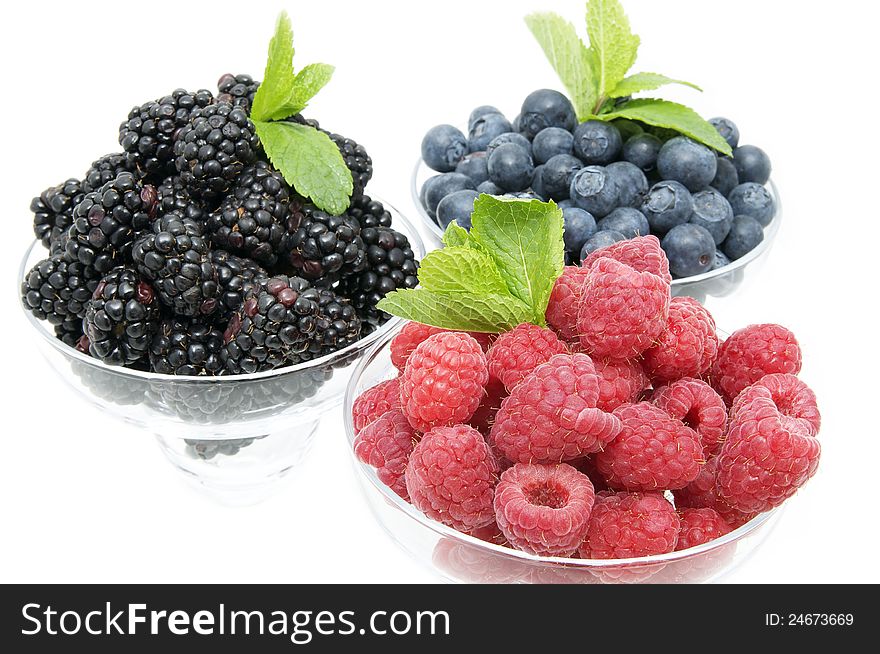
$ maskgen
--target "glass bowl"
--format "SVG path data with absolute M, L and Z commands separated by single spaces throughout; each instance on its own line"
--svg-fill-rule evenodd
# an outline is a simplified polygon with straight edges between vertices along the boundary
M 780 196 L 774 182 L 769 180 L 767 187 L 775 203 L 775 213 L 773 219 L 768 226 L 764 228 L 764 238 L 758 246 L 741 258 L 724 267 L 699 275 L 672 280 L 672 296 L 691 296 L 705 305 L 710 298 L 722 298 L 730 295 L 740 288 L 745 278 L 747 267 L 751 277 L 757 273 L 772 245 L 779 230 L 782 217 L 782 208 Z M 419 158 L 414 169 L 411 181 L 411 191 L 412 199 L 430 243 L 434 247 L 442 247 L 443 229 L 428 214 L 421 202 L 420 193 L 422 186 L 430 177 L 439 174 L 431 169 Z
M 454 582 L 499 583 L 690 583 L 719 581 L 750 557 L 769 534 L 780 517 L 781 507 L 762 514 L 723 537 L 697 547 L 662 555 L 629 559 L 587 560 L 537 556 L 486 542 L 464 534 L 431 519 L 406 502 L 379 480 L 373 468 L 360 462 L 354 454 L 355 437 L 351 411 L 354 400 L 365 390 L 382 381 L 393 378 L 397 372 L 391 364 L 388 346 L 399 326 L 386 333 L 358 363 L 351 376 L 345 396 L 344 409 L 345 430 L 353 465 L 367 502 L 380 524 L 398 546 L 445 580 Z
M 270 495 L 284 476 L 304 460 L 325 413 L 339 410 L 353 365 L 372 345 L 397 329 L 400 320 L 395 318 L 354 344 L 325 357 L 302 364 L 254 374 L 216 377 L 191 377 L 164 375 L 110 366 L 81 353 L 57 340 L 50 326 L 22 308 L 40 350 L 52 369 L 72 388 L 97 409 L 139 429 L 154 434 L 165 455 L 185 477 L 213 498 L 228 505 L 252 504 Z M 394 228 L 406 235 L 418 260 L 425 255 L 424 243 L 415 227 L 391 205 L 383 202 L 392 215 Z M 45 249 L 34 240 L 21 263 L 17 285 L 32 266 L 48 255 Z

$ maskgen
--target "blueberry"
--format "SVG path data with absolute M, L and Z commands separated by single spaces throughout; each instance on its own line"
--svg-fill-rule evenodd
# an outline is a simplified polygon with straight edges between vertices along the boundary
M 648 171 L 655 168 L 658 154 L 662 145 L 660 139 L 653 135 L 648 133 L 642 133 L 631 137 L 624 144 L 622 150 L 622 158 L 627 161 L 637 166 L 644 171 Z
M 476 190 L 460 190 L 448 195 L 441 200 L 437 208 L 437 220 L 440 226 L 445 229 L 453 220 L 466 229 L 470 229 L 471 225 L 471 215 L 473 211 L 475 199 L 480 195 Z
M 693 212 L 690 218 L 691 223 L 704 227 L 712 236 L 716 245 L 720 244 L 726 237 L 730 229 L 734 214 L 730 204 L 724 196 L 716 190 L 710 188 L 693 195 Z
M 505 193 L 500 197 L 515 199 L 534 200 L 541 200 L 541 198 L 531 191 L 518 191 Z
M 710 118 L 708 122 L 714 126 L 718 132 L 731 148 L 736 148 L 740 137 L 739 131 L 735 123 L 729 119 L 722 117 Z
M 468 125 L 468 131 L 472 128 L 475 122 L 481 117 L 485 115 L 494 113 L 504 115 L 498 108 L 490 105 L 481 105 L 473 110 L 469 116 Z
M 533 193 L 545 201 L 550 198 L 546 194 L 542 179 L 543 165 L 540 165 L 535 167 L 532 177 L 530 188 Z
M 492 153 L 497 147 L 506 143 L 513 143 L 522 147 L 530 154 L 532 154 L 532 143 L 523 135 L 513 131 L 509 132 L 506 132 L 495 137 L 488 145 L 486 149 L 487 156 L 491 156 Z
M 439 125 L 430 129 L 424 137 L 421 146 L 422 158 L 429 167 L 439 172 L 452 172 L 460 160 L 464 157 L 468 150 L 467 140 L 461 131 L 450 125 Z
M 512 124 L 512 130 L 515 132 L 520 133 L 522 132 L 521 127 L 521 114 L 518 114 L 514 119 L 511 124 Z
M 491 181 L 486 181 L 478 185 L 476 190 L 480 193 L 492 195 L 504 195 L 504 190 L 499 187 Z
M 569 131 L 573 130 L 576 123 L 576 114 L 570 101 L 562 94 L 554 90 L 542 89 L 533 92 L 524 100 L 521 111 L 518 130 L 531 140 L 541 131 L 548 127 L 559 127 Z
M 455 172 L 468 176 L 476 186 L 488 180 L 488 155 L 484 152 L 475 152 L 465 156 L 456 167 Z
M 756 146 L 749 145 L 745 145 L 736 148 L 733 152 L 733 161 L 737 171 L 740 183 L 753 182 L 760 184 L 765 184 L 769 179 L 771 171 L 771 164 L 769 158 L 765 152 Z
M 749 215 L 738 215 L 734 217 L 730 231 L 725 241 L 721 244 L 721 248 L 731 261 L 737 260 L 755 248 L 762 241 L 764 236 L 763 229 L 760 223 Z
M 621 233 L 627 238 L 633 238 L 637 236 L 644 236 L 650 234 L 650 229 L 648 221 L 645 217 L 639 210 L 628 207 L 619 207 L 597 222 L 597 228 L 601 231 L 613 231 Z
M 562 209 L 574 208 L 575 206 L 574 202 L 570 199 L 564 199 L 566 200 L 561 200 L 556 203 L 559 208 Z
M 526 149 L 514 143 L 506 143 L 497 147 L 489 157 L 488 166 L 490 180 L 506 191 L 520 191 L 526 189 L 530 185 L 534 169 L 534 165 L 530 155 Z
M 664 234 L 674 227 L 688 222 L 693 210 L 693 201 L 690 193 L 680 182 L 670 181 L 661 181 L 651 187 L 641 209 L 648 221 L 652 232 L 659 235 Z
M 558 127 L 548 127 L 537 134 L 534 139 L 532 144 L 533 154 L 535 161 L 540 164 L 546 163 L 552 157 L 559 154 L 572 154 L 573 144 L 573 135 L 568 131 Z
M 657 167 L 662 179 L 678 181 L 693 192 L 701 190 L 710 184 L 715 176 L 717 168 L 717 157 L 711 149 L 686 137 L 681 136 L 670 139 L 662 146 L 658 154 Z
M 626 119 L 617 119 L 612 122 L 619 132 L 624 143 L 631 138 L 637 135 L 644 133 L 642 126 L 638 123 L 634 121 Z
M 564 240 L 565 250 L 570 253 L 577 255 L 579 254 L 585 242 L 597 232 L 597 225 L 593 216 L 588 212 L 582 209 L 575 207 L 563 208 L 564 232 Z
M 454 192 L 467 189 L 472 190 L 476 187 L 468 176 L 458 173 L 452 172 L 434 176 L 425 182 L 424 191 L 424 205 L 427 211 L 432 217 L 436 216 L 437 207 L 440 201 L 448 195 Z
M 665 252 L 669 261 L 670 271 L 675 278 L 688 277 L 705 273 L 711 269 L 715 259 L 715 244 L 711 234 L 704 228 L 698 225 L 687 223 L 672 228 L 661 241 L 661 245 Z
M 759 222 L 763 226 L 769 225 L 775 215 L 775 205 L 772 197 L 765 187 L 757 183 L 748 182 L 735 187 L 727 197 L 735 215 L 749 215 Z
M 509 121 L 500 113 L 490 113 L 482 116 L 477 119 L 469 130 L 468 141 L 469 152 L 485 151 L 492 140 L 499 135 L 512 131 L 512 127 Z
M 580 260 L 583 261 L 590 254 L 595 251 L 613 244 L 617 242 L 627 240 L 623 234 L 613 231 L 598 231 L 585 242 L 580 252 Z
M 574 143 L 574 152 L 586 165 L 604 165 L 616 160 L 622 148 L 622 141 L 620 133 L 616 127 L 606 122 L 595 120 L 591 120 L 580 124 L 573 131 Z
M 601 218 L 607 215 L 617 206 L 618 198 L 618 188 L 615 180 L 603 166 L 588 166 L 578 171 L 572 178 L 570 189 L 570 196 L 577 206 L 588 211 L 596 217 Z
M 614 177 L 619 189 L 619 206 L 637 208 L 641 206 L 648 192 L 649 186 L 646 176 L 640 168 L 630 162 L 620 161 L 609 164 L 605 169 Z
M 560 154 L 553 157 L 543 165 L 542 175 L 543 179 L 543 187 L 548 197 L 555 200 L 560 200 L 569 198 L 572 177 L 584 166 L 580 160 L 571 155 Z
M 731 263 L 730 259 L 719 249 L 716 249 L 714 262 L 711 269 L 713 271 L 726 266 Z
M 713 188 L 717 190 L 723 195 L 727 197 L 733 189 L 739 184 L 737 172 L 732 160 L 727 157 L 719 156 L 717 160 L 717 166 L 716 175 L 710 185 Z

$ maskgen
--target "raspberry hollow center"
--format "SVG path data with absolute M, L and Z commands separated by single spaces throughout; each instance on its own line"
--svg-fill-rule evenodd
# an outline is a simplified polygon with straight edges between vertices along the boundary
M 555 509 L 559 509 L 565 506 L 568 501 L 568 494 L 564 489 L 546 484 L 540 484 L 524 489 L 526 498 L 531 504 L 538 506 L 543 506 Z

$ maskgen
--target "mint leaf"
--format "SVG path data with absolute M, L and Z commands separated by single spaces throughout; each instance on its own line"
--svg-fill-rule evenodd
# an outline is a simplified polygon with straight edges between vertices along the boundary
M 482 246 L 495 263 L 511 294 L 532 309 L 532 322 L 539 325 L 545 325 L 544 315 L 554 283 L 562 272 L 564 261 L 563 228 L 562 211 L 553 203 L 543 203 L 537 200 L 528 201 L 499 198 L 483 194 L 475 202 L 470 236 Z
M 353 189 L 352 177 L 337 147 L 327 135 L 309 126 L 286 122 L 268 122 L 254 121 L 257 133 L 272 164 L 281 172 L 285 179 L 301 195 L 310 199 L 319 208 L 333 215 L 339 215 L 347 209 Z
M 307 107 L 308 103 L 331 79 L 335 69 L 332 65 L 320 63 L 306 65 L 295 77 L 292 92 L 284 108 L 286 113 L 285 117 L 299 113 Z
M 636 99 L 622 105 L 615 110 L 600 117 L 604 120 L 612 120 L 616 118 L 625 118 L 639 121 L 657 127 L 671 129 L 687 136 L 727 155 L 732 155 L 732 149 L 713 126 L 702 118 L 693 110 L 683 105 L 665 100 L 653 99 Z
M 660 74 L 652 73 L 636 73 L 625 78 L 611 91 L 607 95 L 611 98 L 618 98 L 632 95 L 639 92 L 654 90 L 666 85 L 673 84 L 685 85 L 699 91 L 703 91 L 700 87 L 689 82 L 670 78 Z
M 508 288 L 490 256 L 481 251 L 464 246 L 450 246 L 431 252 L 420 263 L 418 277 L 422 288 L 439 293 L 468 293 L 476 295 L 502 295 L 508 293 Z
M 470 247 L 472 242 L 468 231 L 460 226 L 457 222 L 453 221 L 447 226 L 442 239 L 445 246 L 449 247 L 466 246 Z
M 263 80 L 255 95 L 251 111 L 251 118 L 255 121 L 263 121 L 281 118 L 286 118 L 289 114 L 279 116 L 291 95 L 295 79 L 292 62 L 294 54 L 292 25 L 286 12 L 281 12 L 277 20 L 275 33 L 270 42 L 267 62 Z
M 590 50 L 595 52 L 598 95 L 607 96 L 623 79 L 636 60 L 640 39 L 631 32 L 629 22 L 618 0 L 589 0 L 587 6 L 586 21 L 590 44 Z
M 593 69 L 593 57 L 579 38 L 573 25 L 555 13 L 532 13 L 525 18 L 525 22 L 543 50 L 548 60 L 568 92 L 579 118 L 590 115 L 597 96 L 597 87 Z
M 516 298 L 506 294 L 480 296 L 464 293 L 455 293 L 445 294 L 419 288 L 394 291 L 381 300 L 376 307 L 383 311 L 407 319 L 449 330 L 495 333 L 510 330 L 522 323 L 532 321 L 532 309 Z

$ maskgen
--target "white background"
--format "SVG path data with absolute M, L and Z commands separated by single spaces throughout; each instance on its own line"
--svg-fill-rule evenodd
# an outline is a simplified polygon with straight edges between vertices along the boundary
M 279 494 L 257 506 L 228 510 L 190 489 L 164 459 L 152 437 L 95 412 L 56 378 L 42 359 L 18 307 L 16 268 L 31 237 L 29 200 L 47 186 L 83 173 L 94 158 L 117 149 L 116 129 L 131 107 L 180 87 L 213 89 L 216 78 L 226 71 L 260 73 L 277 11 L 285 7 L 293 17 L 298 65 L 320 60 L 337 65 L 336 77 L 305 113 L 367 145 L 377 170 L 371 188 L 415 218 L 408 182 L 423 132 L 438 122 L 462 123 L 476 104 L 497 104 L 513 118 L 523 97 L 534 88 L 560 86 L 521 19 L 537 8 L 554 9 L 581 25 L 582 1 L 518 1 L 417 3 L 321 1 L 276 3 L 6 3 L 0 21 L 0 61 L 4 61 L 0 129 L 3 235 L 0 277 L 3 296 L 3 446 L 0 456 L 0 581 L 251 582 L 424 582 L 436 577 L 395 547 L 372 518 L 354 480 L 340 419 L 326 423 L 311 454 Z M 781 322 L 798 334 L 806 357 L 802 376 L 817 392 L 823 414 L 822 459 L 817 476 L 789 504 L 781 523 L 757 555 L 730 578 L 737 582 L 877 582 L 877 412 L 877 245 L 876 10 L 863 2 L 801 3 L 761 0 L 729 2 L 628 0 L 625 5 L 642 45 L 637 68 L 695 81 L 706 93 L 671 89 L 663 95 L 689 103 L 704 115 L 727 115 L 739 123 L 743 143 L 757 143 L 771 155 L 785 207 L 784 224 L 766 265 L 744 292 L 713 307 L 718 324 L 730 330 L 754 322 Z

